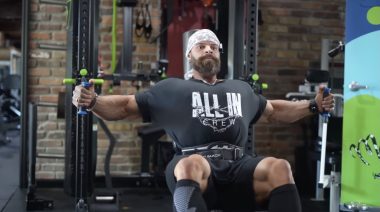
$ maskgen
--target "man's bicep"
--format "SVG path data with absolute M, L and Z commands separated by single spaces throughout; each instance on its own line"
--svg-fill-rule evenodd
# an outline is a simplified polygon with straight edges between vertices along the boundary
M 259 119 L 257 123 L 268 123 L 270 119 L 270 118 L 273 114 L 274 111 L 273 106 L 271 103 L 272 102 L 268 100 L 266 104 L 266 106 L 263 113 Z
M 137 102 L 136 101 L 135 95 L 127 95 L 127 104 L 125 106 L 125 111 L 127 115 L 128 113 L 128 116 L 133 116 L 140 115 L 140 113 Z

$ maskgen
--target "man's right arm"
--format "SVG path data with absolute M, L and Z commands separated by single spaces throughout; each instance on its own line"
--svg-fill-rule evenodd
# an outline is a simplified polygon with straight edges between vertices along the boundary
M 136 100 L 134 95 L 117 95 L 97 96 L 93 90 L 94 89 L 87 89 L 81 86 L 76 86 L 73 93 L 72 103 L 77 107 L 83 107 L 90 108 L 94 114 L 101 118 L 105 120 L 119 120 L 134 116 L 139 116 L 140 114 Z
M 96 103 L 92 110 L 94 114 L 103 119 L 108 121 L 115 120 L 119 120 L 140 115 L 137 103 L 134 95 L 109 95 L 107 96 L 101 96 L 97 97 Z

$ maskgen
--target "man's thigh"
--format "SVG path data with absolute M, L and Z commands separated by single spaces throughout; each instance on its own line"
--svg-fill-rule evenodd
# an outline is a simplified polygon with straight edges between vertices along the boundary
M 253 183 L 253 174 L 255 169 L 257 165 L 264 157 L 255 157 L 247 156 L 233 164 L 227 169 L 223 170 L 223 173 L 220 173 L 218 167 L 215 167 L 214 163 L 211 162 L 212 172 L 211 177 L 208 188 L 204 194 L 206 200 L 210 200 L 209 206 L 214 209 L 222 209 L 226 211 L 240 211 L 248 209 L 251 210 L 257 209 L 257 205 L 255 201 L 255 193 Z

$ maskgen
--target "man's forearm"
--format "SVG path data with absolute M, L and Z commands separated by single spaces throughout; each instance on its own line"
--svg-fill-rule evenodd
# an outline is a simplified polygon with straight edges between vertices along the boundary
M 307 116 L 312 115 L 312 114 L 309 109 L 310 101 L 306 100 L 297 101 L 275 100 L 269 100 L 273 107 L 273 113 L 269 118 L 269 122 L 275 121 L 273 122 L 291 123 L 299 120 Z

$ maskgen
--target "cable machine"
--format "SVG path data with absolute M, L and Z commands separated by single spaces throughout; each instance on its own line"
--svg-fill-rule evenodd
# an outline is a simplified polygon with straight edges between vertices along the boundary
M 89 112 L 84 108 L 77 108 L 71 103 L 72 99 L 71 95 L 75 85 L 81 85 L 85 87 L 90 87 L 89 79 L 95 79 L 95 91 L 101 93 L 101 85 L 104 80 L 111 80 L 113 85 L 119 85 L 121 80 L 156 81 L 160 78 L 163 73 L 159 74 L 154 70 L 149 74 L 135 74 L 131 72 L 132 56 L 132 9 L 136 4 L 137 0 L 120 0 L 114 1 L 114 19 L 116 16 L 116 5 L 124 8 L 124 42 L 122 51 L 117 66 L 115 63 L 114 58 L 116 54 L 113 52 L 113 61 L 114 73 L 110 75 L 99 75 L 98 70 L 98 54 L 99 0 L 74 0 L 68 2 L 69 14 L 68 12 L 67 69 L 65 83 L 70 85 L 66 87 L 65 105 L 71 105 L 73 106 L 65 108 L 66 126 L 65 161 L 65 175 L 64 186 L 65 192 L 75 197 L 76 205 L 76 211 L 118 211 L 118 194 L 111 191 L 107 191 L 105 196 L 102 194 L 94 194 L 93 202 L 88 199 L 94 192 L 94 181 L 96 168 L 97 150 L 97 121 L 105 131 L 111 142 L 105 163 L 109 163 L 113 147 L 116 141 L 102 120 L 98 120 Z M 105 166 L 106 178 L 106 187 L 112 189 L 112 183 L 109 171 L 109 166 Z M 113 203 L 106 206 L 100 203 Z M 115 31 L 116 21 L 113 25 L 113 31 Z M 108 200 L 112 197 L 112 201 Z M 101 79 L 94 78 L 101 77 Z
M 71 102 L 71 95 L 75 85 L 81 84 L 86 87 L 90 87 L 88 81 L 96 77 L 98 66 L 98 31 L 99 9 L 99 0 L 73 0 L 68 2 L 68 25 L 67 30 L 68 34 L 67 45 L 67 68 L 66 77 L 73 80 L 65 82 L 74 84 L 66 86 L 66 95 L 65 99 L 66 105 L 71 105 L 71 107 L 66 107 L 66 124 L 65 163 L 65 173 L 64 188 L 66 193 L 75 196 L 76 211 L 88 211 L 88 198 L 93 191 L 95 174 L 96 160 L 96 140 L 97 130 L 96 123 L 94 123 L 92 113 L 88 112 L 83 108 L 77 109 Z

